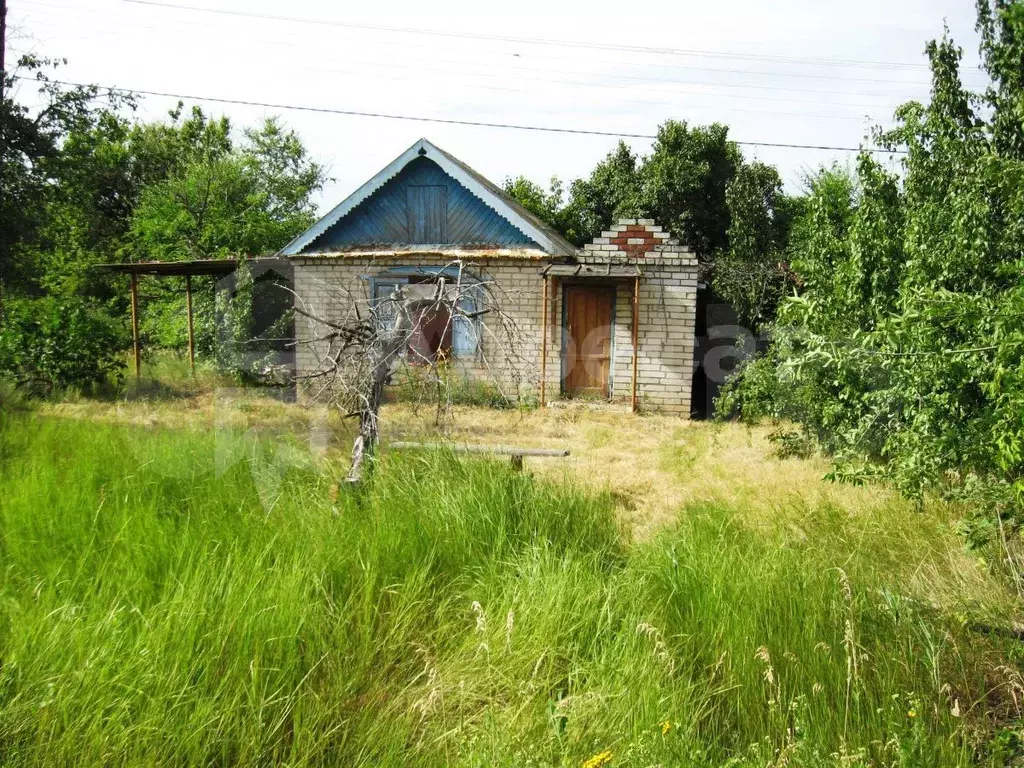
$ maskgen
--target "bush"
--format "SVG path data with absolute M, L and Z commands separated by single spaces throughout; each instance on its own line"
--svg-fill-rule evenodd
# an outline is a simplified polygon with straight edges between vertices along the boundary
M 89 387 L 102 383 L 111 376 L 119 376 L 124 364 L 119 354 L 125 345 L 115 322 L 105 313 L 78 299 L 47 297 L 12 301 L 5 308 L 0 327 L 0 370 L 10 376 L 19 388 L 45 394 L 68 387 Z
M 777 349 L 772 346 L 765 354 L 748 360 L 728 377 L 715 402 L 716 419 L 722 420 L 737 418 L 750 422 L 778 418 L 782 415 L 784 386 L 779 377 Z

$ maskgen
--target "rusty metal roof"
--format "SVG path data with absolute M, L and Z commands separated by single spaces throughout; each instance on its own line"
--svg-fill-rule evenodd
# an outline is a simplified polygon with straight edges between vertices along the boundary
M 631 279 L 639 277 L 643 274 L 639 267 L 635 265 L 620 265 L 604 264 L 600 265 L 586 264 L 551 264 L 541 271 L 541 275 L 545 277 L 557 277 L 583 279 Z

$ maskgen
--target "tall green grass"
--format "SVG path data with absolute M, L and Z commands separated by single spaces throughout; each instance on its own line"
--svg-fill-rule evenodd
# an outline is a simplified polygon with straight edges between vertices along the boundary
M 389 457 L 363 494 L 329 502 L 330 472 L 277 440 L 99 425 L 24 416 L 0 416 L 0 761 L 5 765 L 574 765 L 607 750 L 612 765 L 766 766 L 1002 764 L 1012 740 L 991 741 L 998 721 L 1013 716 L 1004 649 L 901 594 L 865 543 L 859 522 L 827 508 L 806 510 L 801 532 L 751 530 L 731 509 L 708 505 L 687 508 L 677 527 L 644 544 L 629 544 L 617 528 L 611 500 L 535 481 L 492 462 L 461 463 L 442 455 Z

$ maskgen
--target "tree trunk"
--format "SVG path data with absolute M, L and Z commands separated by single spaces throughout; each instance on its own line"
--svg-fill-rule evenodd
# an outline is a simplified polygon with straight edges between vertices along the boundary
M 352 484 L 359 484 L 364 480 L 366 473 L 366 461 L 373 458 L 379 439 L 379 412 L 383 397 L 383 391 L 389 377 L 391 356 L 382 355 L 373 367 L 368 389 L 359 417 L 360 421 L 359 433 L 354 441 L 351 466 L 345 482 Z
M 384 388 L 389 381 L 392 365 L 398 355 L 409 343 L 411 328 L 406 308 L 401 304 L 402 296 L 400 290 L 391 298 L 397 309 L 392 327 L 387 331 L 378 333 L 371 346 L 372 365 L 362 393 L 362 403 L 359 414 L 360 422 L 359 432 L 354 441 L 351 466 L 345 482 L 354 485 L 361 484 L 368 474 L 368 461 L 372 462 L 379 440 L 379 413 L 383 398 Z

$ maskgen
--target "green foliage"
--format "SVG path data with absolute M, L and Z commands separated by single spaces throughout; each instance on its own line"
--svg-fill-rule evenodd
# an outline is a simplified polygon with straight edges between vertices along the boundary
M 288 306 L 279 306 L 270 328 L 258 329 L 255 308 L 270 301 L 290 298 L 290 294 L 278 289 L 273 281 L 256 282 L 248 263 L 241 261 L 230 279 L 217 284 L 214 302 L 214 329 L 213 350 L 218 370 L 233 377 L 240 382 L 252 382 L 258 380 L 263 370 L 278 359 L 275 349 L 267 340 L 282 337 L 287 333 L 292 314 Z
M 388 398 L 396 402 L 411 403 L 433 409 L 448 405 L 475 406 L 497 409 L 528 409 L 537 407 L 536 397 L 529 391 L 506 390 L 467 374 L 457 359 L 455 361 L 440 362 L 437 366 L 404 365 L 393 374 L 387 393 Z
M 686 123 L 670 120 L 660 126 L 651 154 L 640 158 L 622 141 L 596 166 L 589 176 L 572 182 L 567 199 L 563 204 L 561 183 L 553 178 L 549 193 L 522 177 L 506 181 L 505 190 L 528 209 L 559 230 L 573 243 L 581 246 L 608 228 L 619 218 L 650 217 L 671 231 L 704 259 L 726 246 L 729 214 L 726 204 L 726 189 L 743 160 L 737 146 L 728 140 L 726 126 L 718 125 L 689 127 Z
M 87 227 L 82 237 L 103 238 L 105 233 L 101 226 L 92 232 L 88 227 L 97 223 L 84 213 L 76 220 L 65 219 L 51 224 L 51 208 L 69 195 L 76 181 L 82 177 L 104 177 L 105 190 L 85 203 L 92 209 L 115 203 L 119 190 L 104 169 L 118 160 L 83 147 L 69 137 L 117 130 L 117 119 L 112 116 L 112 111 L 132 104 L 131 100 L 111 94 L 103 101 L 95 87 L 65 87 L 50 80 L 47 72 L 65 62 L 22 56 L 14 67 L 4 71 L 4 97 L 0 103 L 0 187 L 4 191 L 0 196 L 0 294 L 38 290 L 38 281 L 46 266 L 39 263 L 39 254 L 50 238 L 45 231 L 50 225 L 66 232 L 78 226 Z M 13 96 L 26 87 L 16 77 L 35 80 L 39 106 L 32 110 Z
M 105 313 L 80 300 L 46 297 L 37 299 L 22 299 L 9 302 L 0 321 L 0 369 L 22 387 L 31 391 L 47 394 L 70 387 L 83 388 L 98 385 L 119 374 L 124 365 L 120 355 L 125 343 L 117 327 Z
M 226 121 L 206 124 L 202 113 L 196 108 L 190 121 L 183 124 L 179 133 L 190 136 L 194 120 L 204 123 L 202 140 L 183 162 L 171 168 L 166 178 L 146 187 L 131 218 L 131 248 L 148 259 L 173 260 L 223 257 L 236 254 L 261 255 L 274 252 L 310 225 L 315 218 L 310 196 L 321 187 L 324 179 L 322 169 L 308 159 L 306 151 L 294 132 L 285 131 L 275 119 L 267 120 L 259 130 L 247 130 L 242 146 L 234 148 Z
M 741 320 L 755 330 L 774 318 L 775 308 L 792 280 L 786 261 L 790 227 L 802 201 L 784 195 L 778 172 L 759 162 L 745 163 L 736 144 L 728 139 L 728 130 L 724 125 L 692 126 L 671 119 L 660 126 L 650 155 L 638 157 L 624 141 L 598 163 L 588 177 L 572 181 L 565 201 L 559 179 L 552 179 L 550 192 L 522 177 L 506 180 L 505 191 L 579 247 L 612 226 L 618 218 L 652 218 L 686 245 L 706 264 L 713 264 L 712 281 L 718 294 L 733 304 Z
M 792 285 L 792 274 L 785 262 L 792 220 L 803 201 L 787 197 L 782 190 L 782 182 L 775 168 L 759 162 L 742 164 L 726 188 L 726 202 L 729 218 L 728 235 L 729 247 L 715 255 L 713 281 L 716 292 L 734 308 L 740 322 L 755 331 L 775 317 L 777 305 Z
M 567 201 L 562 205 L 561 185 L 554 179 L 549 195 L 524 178 L 506 182 L 506 190 L 522 204 L 561 231 L 571 241 L 581 246 L 610 227 L 617 218 L 650 217 L 669 229 L 700 256 L 706 258 L 726 245 L 729 216 L 725 201 L 726 188 L 742 161 L 737 145 L 727 139 L 727 127 L 718 124 L 690 127 L 684 122 L 670 120 L 660 126 L 650 155 L 640 158 L 623 141 L 598 164 L 588 177 L 571 182 Z
M 767 419 L 777 419 L 784 415 L 784 408 L 786 401 L 785 387 L 792 384 L 780 371 L 780 344 L 774 342 L 764 354 L 748 360 L 736 375 L 729 378 L 723 386 L 715 405 L 715 415 L 717 419 L 739 418 L 752 423 Z
M 576 244 L 581 246 L 611 226 L 617 218 L 635 217 L 641 214 L 639 169 L 640 165 L 637 157 L 624 142 L 620 141 L 614 150 L 596 165 L 588 178 L 574 180 L 570 186 L 569 198 L 563 216 L 567 237 Z
M 8 89 L 0 109 L 0 127 L 6 139 L 0 147 L 0 280 L 0 311 L 21 296 L 53 296 L 53 306 L 101 306 L 119 320 L 120 334 L 128 331 L 127 279 L 93 269 L 98 263 L 259 255 L 277 250 L 315 220 L 312 197 L 325 180 L 322 168 L 311 160 L 298 137 L 273 118 L 244 132 L 237 142 L 227 118 L 211 118 L 197 107 L 186 113 L 180 103 L 163 122 L 142 123 L 131 120 L 129 98 L 98 99 L 96 88 L 66 88 L 50 81 L 45 71 L 54 63 L 29 57 L 5 76 Z M 181 347 L 187 342 L 183 279 L 144 280 L 142 330 L 146 345 Z M 201 355 L 214 351 L 213 292 L 208 278 L 195 278 L 196 342 Z M 25 355 L 44 352 L 41 345 L 18 341 L 18 370 L 47 371 L 45 379 L 63 381 L 69 377 L 46 362 L 32 363 Z M 31 108 L 12 98 L 15 72 L 21 77 L 35 73 L 43 105 Z M 244 334 L 236 322 L 232 337 L 238 342 L 282 329 L 249 326 Z M 283 303 L 258 286 L 253 295 L 263 308 Z M 11 328 L 22 328 L 20 315 L 3 320 Z M 92 375 L 80 370 L 69 378 L 87 380 Z M 278 327 L 290 321 L 284 312 L 277 312 Z M 249 355 L 246 371 L 260 363 Z M 108 367 L 105 351 L 99 369 Z
M 702 503 L 688 506 L 677 525 L 637 545 L 623 543 L 609 499 L 538 481 L 495 462 L 458 462 L 443 454 L 389 455 L 362 496 L 343 496 L 333 511 L 326 494 L 336 472 L 318 467 L 293 439 L 221 431 L 217 434 L 0 415 L 0 518 L 5 554 L 0 579 L 0 746 L 5 765 L 262 765 L 573 766 L 608 750 L 615 765 L 747 766 L 996 766 L 1018 754 L 1000 706 L 1006 648 L 912 596 L 900 568 L 958 585 L 965 576 L 942 556 L 949 532 L 934 519 L 881 508 L 853 516 L 825 506 L 792 510 L 800 525 L 747 527 L 736 509 Z
M 948 38 L 927 46 L 934 80 L 929 104 L 908 103 L 898 111 L 899 126 L 877 137 L 884 146 L 907 150 L 900 178 L 865 153 L 859 158 L 853 178 L 828 170 L 814 179 L 807 211 L 793 229 L 792 263 L 801 294 L 783 303 L 773 332 L 773 357 L 749 368 L 750 393 L 744 393 L 746 374 L 730 387 L 730 399 L 761 404 L 773 369 L 778 382 L 774 404 L 753 409 L 796 420 L 836 457 L 835 478 L 856 481 L 882 477 L 915 498 L 931 490 L 970 501 L 986 515 L 1021 519 L 1024 508 L 1024 287 L 1024 159 L 1020 65 L 1024 20 L 1019 3 L 979 4 L 986 66 L 994 84 L 981 98 L 966 92 L 959 79 L 960 52 Z
M 515 178 L 506 178 L 504 185 L 504 191 L 525 208 L 543 221 L 557 230 L 564 232 L 567 224 L 564 220 L 564 195 L 561 183 L 557 177 L 552 177 L 548 191 L 521 175 Z
M 726 203 L 726 190 L 742 163 L 742 156 L 736 144 L 728 139 L 728 128 L 720 124 L 690 127 L 685 122 L 668 121 L 659 127 L 651 155 L 646 157 L 639 173 L 641 184 L 641 206 L 648 216 L 672 231 L 701 258 L 710 259 L 715 253 L 728 247 L 729 211 Z

